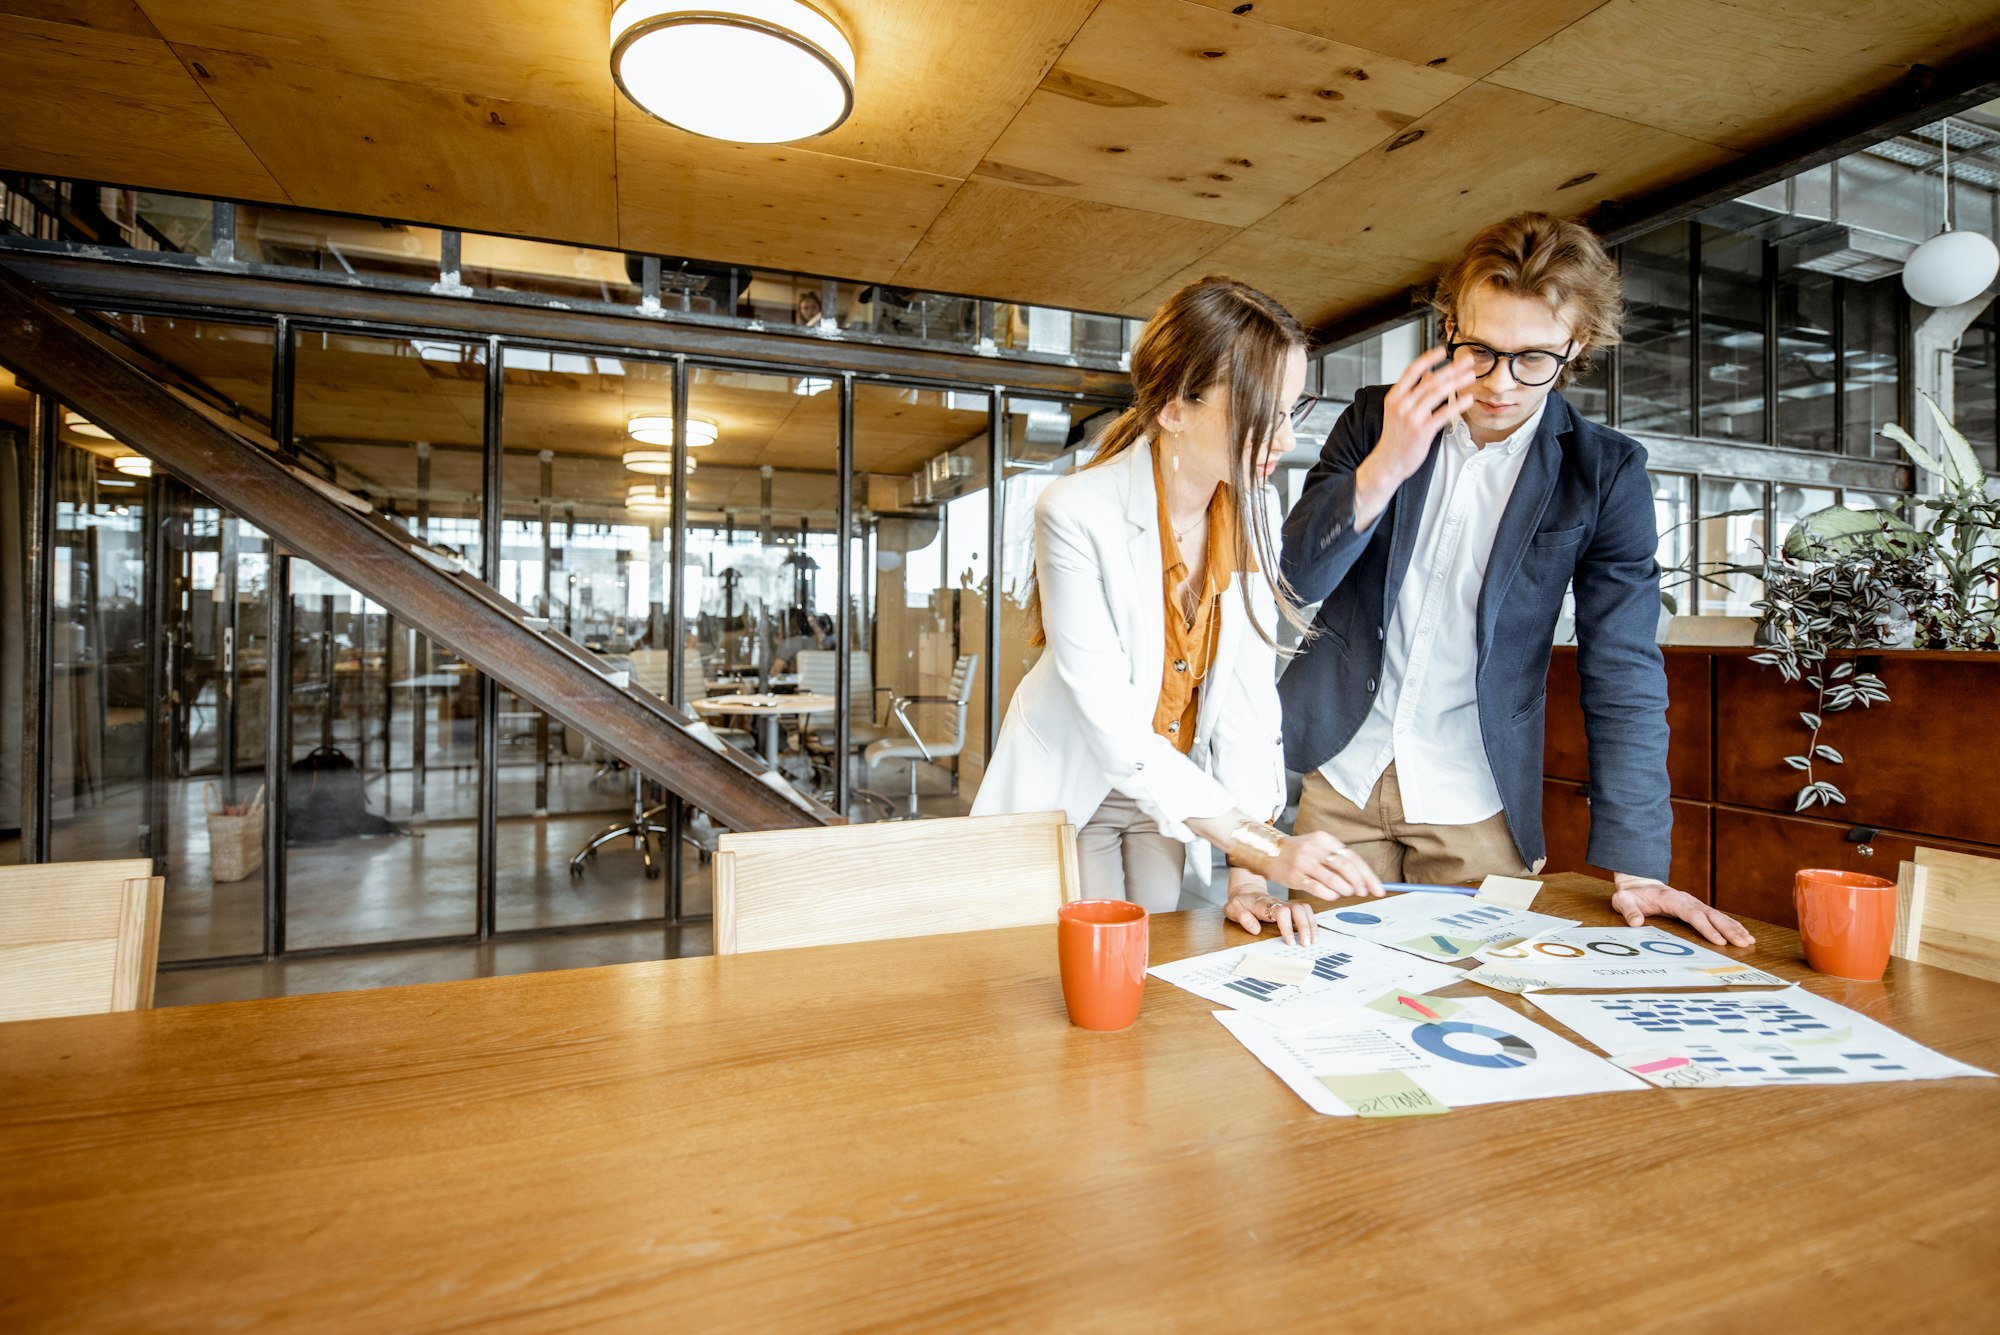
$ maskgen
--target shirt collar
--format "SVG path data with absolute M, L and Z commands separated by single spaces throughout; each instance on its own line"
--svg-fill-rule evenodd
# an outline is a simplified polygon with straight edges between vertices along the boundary
M 1500 451 L 1510 456 L 1516 454 L 1532 441 L 1548 408 L 1550 396 L 1545 396 L 1542 402 L 1527 421 L 1498 445 Z M 1451 423 L 1446 429 L 1446 439 L 1453 445 L 1466 452 L 1472 452 L 1476 447 L 1462 418 Z

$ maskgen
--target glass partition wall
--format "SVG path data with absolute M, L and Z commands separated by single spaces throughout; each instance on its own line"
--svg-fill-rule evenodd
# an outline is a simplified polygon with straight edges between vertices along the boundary
M 1006 700 L 1031 661 L 1018 601 L 1038 488 L 1065 470 L 1114 404 L 1063 393 L 845 371 L 283 319 L 254 324 L 150 312 L 98 316 L 164 377 L 272 438 L 307 470 L 349 492 L 659 695 L 688 705 L 730 743 L 772 762 L 787 779 L 864 821 L 961 814 L 971 807 Z M 710 911 L 709 863 L 720 828 L 430 641 L 330 570 L 277 550 L 268 536 L 76 417 L 57 439 L 51 654 L 55 744 L 41 763 L 55 802 L 44 851 L 19 857 L 153 856 L 168 882 L 162 956 L 170 965 L 697 920 Z M 286 798 L 249 821 L 235 814 L 266 789 L 266 754 L 284 766 Z M 32 399 L 0 419 L 22 451 Z

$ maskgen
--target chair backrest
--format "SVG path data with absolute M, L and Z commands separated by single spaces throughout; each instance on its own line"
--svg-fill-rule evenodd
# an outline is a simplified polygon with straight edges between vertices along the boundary
M 838 654 L 831 650 L 800 650 L 796 658 L 800 692 L 838 696 Z M 849 703 L 850 719 L 855 722 L 876 722 L 876 709 L 871 657 L 867 650 L 850 651 Z
M 1934 965 L 2000 982 L 2000 860 L 1919 847 L 1912 862 L 1900 863 L 1898 920 L 1892 953 L 1915 962 Z
M 713 862 L 715 951 L 722 954 L 1050 923 L 1061 905 L 1079 896 L 1074 829 L 1060 811 L 724 834 Z
M 154 876 L 149 859 L 35 864 L 0 869 L 0 1021 L 142 1009 L 151 1007 L 164 879 Z
M 706 699 L 708 695 L 707 670 L 703 655 L 692 645 L 684 649 L 681 677 L 682 683 L 682 699 L 684 704 L 691 704 Z
M 635 648 L 628 653 L 633 683 L 663 700 L 671 699 L 672 668 L 670 650 Z

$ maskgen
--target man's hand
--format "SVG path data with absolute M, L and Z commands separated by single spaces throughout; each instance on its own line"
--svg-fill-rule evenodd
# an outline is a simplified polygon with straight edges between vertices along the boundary
M 1712 944 L 1746 947 L 1755 944 L 1755 938 L 1737 921 L 1705 904 L 1690 894 L 1672 888 L 1660 881 L 1616 872 L 1616 890 L 1611 901 L 1612 908 L 1632 926 L 1643 926 L 1648 915 L 1674 917 L 1686 922 Z
M 1355 472 L 1354 528 L 1365 529 L 1384 511 L 1398 488 L 1421 467 L 1438 433 L 1462 415 L 1465 406 L 1458 396 L 1478 379 L 1469 369 L 1451 364 L 1445 349 L 1437 346 L 1421 354 L 1402 374 L 1385 395 L 1382 434 Z

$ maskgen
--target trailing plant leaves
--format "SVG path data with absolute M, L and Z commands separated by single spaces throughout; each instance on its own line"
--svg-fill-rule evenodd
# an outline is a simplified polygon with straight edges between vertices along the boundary
M 1812 785 L 1813 789 L 1819 792 L 1822 801 L 1829 805 L 1838 802 L 1843 804 L 1846 800 L 1843 793 L 1831 783 L 1822 781 Z
M 1785 763 L 1793 769 L 1804 771 L 1810 769 L 1810 762 L 1806 756 L 1802 755 L 1785 756 Z
M 1795 811 L 1803 811 L 1821 798 L 1816 786 L 1808 786 L 1799 793 L 1795 806 Z
M 1799 716 L 1806 726 L 1816 731 L 1822 727 L 1822 719 L 1820 715 L 1807 711 L 1801 711 Z
M 1852 674 L 1854 670 L 1854 665 L 1851 661 L 1839 664 L 1831 671 L 1831 678 L 1835 681 L 1842 681 Z
M 1832 763 L 1844 763 L 1844 758 L 1835 748 L 1824 744 L 1819 744 L 1814 747 L 1814 754 Z

